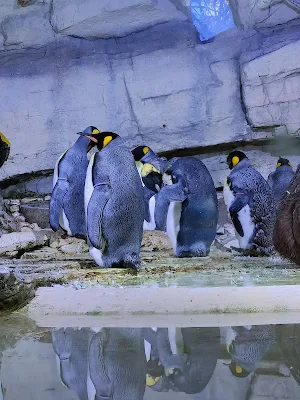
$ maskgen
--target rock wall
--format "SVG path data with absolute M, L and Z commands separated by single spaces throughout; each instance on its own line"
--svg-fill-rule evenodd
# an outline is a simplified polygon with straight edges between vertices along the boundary
M 199 43 L 198 36 L 191 22 L 187 0 L 127 0 L 121 1 L 73 0 L 5 0 L 0 9 L 2 44 L 0 55 L 1 122 L 0 128 L 11 142 L 11 156 L 2 169 L 2 181 L 20 174 L 23 185 L 23 174 L 52 169 L 58 155 L 76 140 L 76 132 L 91 124 L 103 130 L 116 130 L 130 146 L 146 143 L 156 151 L 173 153 L 179 150 L 201 155 L 214 175 L 216 186 L 220 186 L 226 173 L 225 156 L 231 149 L 247 145 L 259 155 L 254 160 L 266 175 L 274 166 L 278 156 L 292 156 L 296 163 L 300 161 L 293 139 L 300 138 L 300 22 L 297 7 L 292 8 L 293 14 L 283 20 L 271 19 L 263 24 L 251 13 L 239 15 L 248 8 L 240 2 L 230 2 L 237 25 L 245 30 L 234 29 L 221 34 L 211 43 Z M 272 153 L 264 152 L 265 143 L 274 143 L 281 135 L 292 145 L 284 151 L 274 148 Z M 281 14 L 287 15 L 291 7 L 287 4 L 280 4 Z M 253 12 L 262 17 L 264 12 L 259 3 Z M 278 4 L 268 8 L 277 10 Z M 261 162 L 261 151 L 265 159 Z

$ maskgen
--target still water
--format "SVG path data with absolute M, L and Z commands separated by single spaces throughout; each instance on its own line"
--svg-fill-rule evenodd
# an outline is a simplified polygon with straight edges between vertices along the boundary
M 295 324 L 283 325 L 255 325 L 230 327 L 158 328 L 59 328 L 51 329 L 38 327 L 32 322 L 15 317 L 1 319 L 0 332 L 1 400 L 33 400 L 37 399 L 86 400 L 153 400 L 157 399 L 166 400 L 202 399 L 207 400 L 235 400 L 300 399 L 300 325 Z

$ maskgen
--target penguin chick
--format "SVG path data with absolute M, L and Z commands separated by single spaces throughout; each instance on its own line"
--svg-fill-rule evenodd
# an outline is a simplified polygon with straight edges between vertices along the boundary
M 119 266 L 140 269 L 139 255 L 142 238 L 144 214 L 144 201 L 142 184 L 131 153 L 117 133 L 109 132 L 101 132 L 97 137 L 82 133 L 96 143 L 98 151 L 91 157 L 86 175 L 85 190 L 85 204 L 88 239 L 90 246 L 90 253 L 99 266 L 110 267 Z
M 249 329 L 243 326 L 237 327 L 232 327 L 232 329 L 235 333 L 235 338 L 231 343 L 227 343 L 227 350 L 230 355 L 232 360 L 229 366 L 230 370 L 234 376 L 241 378 L 247 377 L 252 372 L 255 370 L 257 362 L 261 361 L 275 339 L 275 328 L 271 325 L 263 325 L 259 326 L 253 326 Z
M 50 215 L 50 225 L 53 231 L 57 231 L 60 227 L 66 231 L 69 236 L 74 236 L 82 238 L 86 238 L 86 233 L 84 209 L 84 190 L 85 178 L 88 165 L 87 152 L 96 144 L 86 136 L 80 136 L 72 147 L 65 151 L 58 159 L 54 168 L 53 185 L 53 189 L 50 204 L 49 217 Z M 90 126 L 85 129 L 86 134 L 98 134 L 99 130 L 92 126 Z
M 274 231 L 273 235 L 275 248 L 281 256 L 295 263 L 300 266 L 300 165 L 299 163 L 295 174 L 286 191 L 278 207 L 278 208 Z
M 279 158 L 276 165 L 276 170 L 270 173 L 267 181 L 271 188 L 273 193 L 276 205 L 277 207 L 280 202 L 290 182 L 294 176 L 294 172 L 291 164 L 289 160 L 284 158 Z
M 174 162 L 164 175 L 164 181 L 167 175 L 168 175 L 171 182 L 162 188 L 157 195 L 157 202 L 155 210 L 155 218 L 157 229 L 163 230 L 167 223 L 167 233 L 172 244 L 175 255 L 179 257 L 196 257 L 207 256 L 210 251 L 210 246 L 215 238 L 218 216 L 218 207 L 217 196 L 213 181 L 205 165 L 198 159 L 194 157 L 183 157 Z
M 10 143 L 8 139 L 0 132 L 0 168 L 6 162 L 9 156 L 10 152 Z
M 228 155 L 227 162 L 231 171 L 224 184 L 224 200 L 235 228 L 237 238 L 241 249 L 254 249 L 261 252 L 269 254 L 273 251 L 273 239 L 272 235 L 275 219 L 275 204 L 272 190 L 266 181 L 262 176 L 251 164 L 245 153 L 238 151 L 234 151 Z

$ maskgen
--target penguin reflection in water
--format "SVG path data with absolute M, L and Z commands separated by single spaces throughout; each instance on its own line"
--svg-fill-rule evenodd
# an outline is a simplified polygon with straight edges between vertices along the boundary
M 84 211 L 84 189 L 86 173 L 88 165 L 87 152 L 96 144 L 85 135 L 99 134 L 99 130 L 93 126 L 89 126 L 83 131 L 84 135 L 79 137 L 73 146 L 64 152 L 58 159 L 55 166 L 53 180 L 53 189 L 50 204 L 50 226 L 55 232 L 61 227 L 68 235 L 86 239 L 86 229 Z
M 81 132 L 85 136 L 97 145 L 98 152 L 92 155 L 87 171 L 85 185 L 85 208 L 88 238 L 88 242 L 90 246 L 90 253 L 99 266 L 110 267 L 118 266 L 140 269 L 139 255 L 143 232 L 144 206 L 143 189 L 133 156 L 122 140 L 115 132 L 104 132 L 90 135 L 85 132 Z
M 257 362 L 261 361 L 270 347 L 275 341 L 275 327 L 272 325 L 263 325 L 259 326 L 242 326 L 229 328 L 227 334 L 227 350 L 230 355 L 232 360 L 229 366 L 230 370 L 234 376 L 241 378 L 247 377 L 250 373 L 255 371 Z
M 235 228 L 237 238 L 241 249 L 253 249 L 260 252 L 270 254 L 273 250 L 273 230 L 275 219 L 275 203 L 271 188 L 259 172 L 253 168 L 245 153 L 239 151 L 234 151 L 228 155 L 227 162 L 231 171 L 224 184 L 224 200 Z
M 287 189 L 287 188 L 295 174 L 292 168 L 292 166 L 289 160 L 284 158 L 279 158 L 276 165 L 276 170 L 269 174 L 267 181 L 273 192 L 274 198 L 277 206 L 278 206 L 284 195 Z
M 157 339 L 157 348 L 151 349 L 150 358 L 148 362 L 147 386 L 157 392 L 166 392 L 170 390 L 174 392 L 180 392 L 192 395 L 201 393 L 206 387 L 213 375 L 219 357 L 220 347 L 220 329 L 218 328 L 158 328 L 156 333 Z
M 206 167 L 199 159 L 192 157 L 184 157 L 175 161 L 167 170 L 164 175 L 164 181 L 166 184 L 158 193 L 155 211 L 155 218 L 157 229 L 164 230 L 166 225 L 168 235 L 173 247 L 174 252 L 177 257 L 200 257 L 207 256 L 210 251 L 210 246 L 215 238 L 218 216 L 218 207 L 217 196 L 213 181 Z
M 61 381 L 64 386 L 77 395 L 79 400 L 88 400 L 87 379 L 87 373 L 88 355 L 89 343 L 92 333 L 89 328 L 76 329 L 72 328 L 61 328 L 52 330 L 52 343 L 54 351 L 56 354 L 56 363 L 59 376 Z

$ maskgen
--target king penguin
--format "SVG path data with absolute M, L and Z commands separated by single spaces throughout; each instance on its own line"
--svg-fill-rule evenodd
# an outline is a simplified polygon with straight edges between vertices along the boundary
M 63 153 L 58 159 L 54 168 L 53 185 L 53 189 L 50 204 L 50 226 L 55 231 L 59 230 L 59 226 L 66 231 L 68 235 L 82 238 L 86 238 L 86 229 L 84 209 L 84 189 L 86 173 L 88 165 L 87 152 L 96 144 L 86 136 L 82 135 L 77 140 L 74 145 Z M 100 132 L 95 126 L 89 126 L 84 131 L 85 135 Z
M 292 168 L 292 166 L 289 160 L 284 158 L 279 158 L 276 165 L 276 170 L 270 173 L 267 181 L 271 188 L 273 192 L 274 197 L 277 207 L 280 202 L 283 196 L 286 191 L 288 186 L 295 174 Z
M 151 163 L 145 163 L 141 171 L 141 175 L 143 186 L 144 197 L 145 203 L 145 214 L 143 226 L 143 230 L 156 230 L 155 216 L 154 218 L 156 200 L 157 194 L 160 189 L 162 185 L 162 175 Z
M 120 137 L 115 132 L 103 132 L 95 135 L 83 134 L 96 143 L 98 151 L 91 157 L 87 172 L 85 186 L 85 205 L 87 225 L 88 240 L 90 247 L 90 253 L 99 266 L 108 267 L 120 266 L 140 269 L 139 255 L 143 232 L 143 223 L 145 211 L 143 189 L 133 156 Z
M 251 164 L 246 154 L 240 151 L 234 151 L 229 154 L 227 158 L 228 167 L 231 171 L 224 184 L 224 200 L 236 231 L 236 235 L 241 249 L 253 249 L 268 254 L 273 252 L 273 230 L 275 219 L 275 202 L 271 188 L 263 177 Z
M 6 162 L 9 156 L 10 152 L 10 144 L 9 140 L 5 137 L 3 133 L 0 132 L 0 166 L 1 168 L 5 161 Z
M 173 247 L 174 252 L 177 257 L 198 257 L 207 256 L 210 251 L 210 247 L 216 235 L 216 230 L 218 218 L 218 205 L 217 196 L 213 181 L 211 176 L 205 165 L 198 159 L 194 157 L 184 157 L 175 161 L 169 169 L 165 171 L 164 178 L 166 185 L 162 187 L 157 196 L 157 201 L 155 211 L 155 218 L 157 229 L 162 231 L 167 224 L 167 232 Z
M 145 203 L 146 213 L 143 225 L 143 230 L 155 230 L 156 225 L 154 219 L 154 212 L 155 208 L 156 200 L 157 189 L 158 179 L 161 180 L 162 175 L 161 175 L 167 164 L 167 159 L 160 157 L 148 146 L 139 146 L 132 150 L 135 161 L 136 166 L 138 170 L 144 190 Z M 148 186 L 144 183 L 148 181 Z M 144 175 L 142 177 L 142 170 Z

